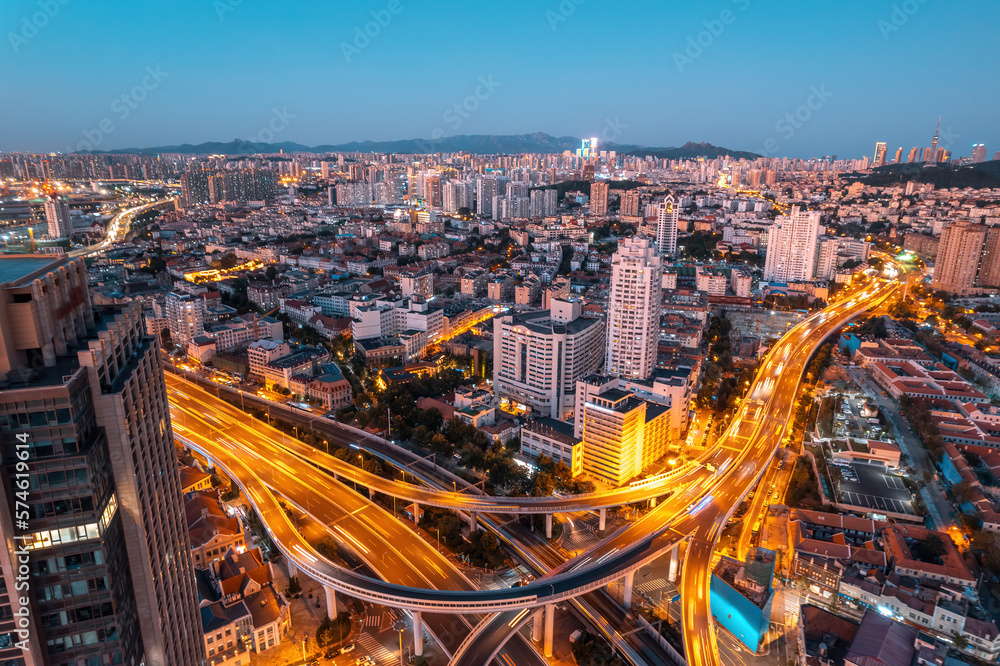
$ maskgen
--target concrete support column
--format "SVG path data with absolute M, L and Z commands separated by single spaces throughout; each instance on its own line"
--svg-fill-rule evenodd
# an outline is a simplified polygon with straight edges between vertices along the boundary
M 332 587 L 324 586 L 326 596 L 327 610 L 327 614 L 329 618 L 334 619 L 337 617 L 337 609 L 336 590 Z
M 414 502 L 412 506 L 413 506 L 413 519 L 415 524 L 419 523 L 421 511 L 418 503 Z
M 474 532 L 478 529 L 477 512 L 469 512 L 470 519 L 470 531 Z
M 634 570 L 627 573 L 625 576 L 623 584 L 623 607 L 630 610 L 635 572 Z
M 670 557 L 668 577 L 669 582 L 673 583 L 676 582 L 679 566 L 679 543 L 670 550 Z
M 657 503 L 657 498 L 654 497 L 649 499 L 649 508 L 651 509 L 656 507 Z
M 553 514 L 546 514 L 545 523 L 545 530 L 546 538 L 551 540 L 552 536 Z
M 606 528 L 607 508 L 601 508 L 599 511 L 599 531 L 603 532 Z
M 209 470 L 214 470 L 215 468 L 215 464 L 214 460 L 210 458 L 206 458 Z
M 287 556 L 286 555 L 287 570 L 289 578 L 297 577 L 297 568 L 295 563 L 293 559 Z
M 423 655 L 423 627 L 421 615 L 420 611 L 415 611 L 412 613 L 413 621 L 414 647 L 414 654 L 419 657 Z
M 554 622 L 555 604 L 547 604 L 545 607 L 545 624 L 544 637 L 543 654 L 547 657 L 551 657 L 553 653 L 553 638 Z
M 533 612 L 532 639 L 536 643 L 540 641 L 542 637 L 542 626 L 544 619 L 544 607 L 540 607 Z
M 368 490 L 368 496 L 371 501 L 373 498 L 373 491 L 371 487 L 369 487 Z

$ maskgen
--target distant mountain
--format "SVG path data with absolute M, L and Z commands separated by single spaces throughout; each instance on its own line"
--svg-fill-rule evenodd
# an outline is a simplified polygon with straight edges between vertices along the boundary
M 212 142 L 107 151 L 114 154 L 162 154 L 166 153 L 239 155 L 298 152 L 323 153 L 352 152 L 414 154 L 437 152 L 463 152 L 481 154 L 554 153 L 580 148 L 581 140 L 570 136 L 556 137 L 540 132 L 530 134 L 510 135 L 458 135 L 436 139 L 416 139 L 389 141 L 365 141 L 331 145 L 327 144 L 311 147 L 294 142 L 268 143 L 249 142 L 238 139 L 228 142 Z M 729 155 L 735 158 L 743 157 L 751 159 L 759 156 L 752 153 L 733 151 L 706 143 L 687 142 L 682 148 L 644 148 L 634 145 L 619 145 L 610 143 L 601 144 L 601 148 L 642 156 L 651 155 L 655 157 L 673 159 L 704 156 L 708 158 Z M 106 151 L 93 151 L 98 154 Z
M 690 159 L 700 157 L 711 159 L 728 156 L 737 159 L 754 159 L 762 156 L 751 152 L 736 151 L 706 143 L 687 142 L 681 148 L 639 148 L 628 152 L 627 154 L 643 157 L 650 156 L 660 159 Z

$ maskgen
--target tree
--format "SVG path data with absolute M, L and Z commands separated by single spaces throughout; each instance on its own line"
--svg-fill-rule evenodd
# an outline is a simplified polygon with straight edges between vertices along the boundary
M 480 545 L 486 553 L 492 553 L 496 551 L 499 546 L 498 540 L 494 533 L 490 531 L 483 531 L 479 541 Z
M 268 265 L 265 271 L 265 275 L 267 279 L 272 281 L 276 278 L 277 274 L 277 268 L 272 264 Z

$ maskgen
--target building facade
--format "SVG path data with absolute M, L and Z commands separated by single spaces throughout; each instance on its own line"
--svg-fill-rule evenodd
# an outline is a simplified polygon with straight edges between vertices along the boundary
M 661 312 L 662 281 L 663 263 L 649 239 L 641 236 L 622 240 L 612 259 L 612 272 L 610 293 L 608 303 L 608 317 L 605 362 L 605 373 L 630 378 L 643 379 L 651 375 L 655 368 Z
M 157 338 L 145 335 L 140 311 L 133 306 L 95 310 L 91 305 L 83 261 L 24 255 L 0 258 L 0 335 L 2 339 L 0 413 L 5 491 L 0 528 L 7 544 L 19 544 L 0 553 L 0 567 L 7 590 L 14 591 L 21 566 L 29 570 L 31 591 L 26 610 L 32 620 L 23 637 L 14 632 L 11 618 L 22 612 L 18 595 L 4 596 L 0 608 L 0 635 L 25 641 L 29 650 L 0 646 L 0 662 L 14 664 L 77 663 L 147 665 L 200 664 L 204 662 L 191 557 Z M 13 525 L 15 491 L 23 478 L 29 482 L 26 524 Z M 19 473 L 15 461 L 27 463 Z

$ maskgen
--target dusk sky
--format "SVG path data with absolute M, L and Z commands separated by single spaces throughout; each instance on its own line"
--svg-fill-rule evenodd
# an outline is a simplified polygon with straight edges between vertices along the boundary
M 924 1 L 764 2 L 760 0 L 613 3 L 596 0 L 477 2 L 263 2 L 259 0 L 174 0 L 156 3 L 113 0 L 5 0 L 0 6 L 4 43 L 0 48 L 0 151 L 66 151 L 88 140 L 99 150 L 267 137 L 274 127 L 273 140 L 315 144 L 470 134 L 510 134 L 540 131 L 555 135 L 616 137 L 616 143 L 666 147 L 701 140 L 732 149 L 759 152 L 771 138 L 772 155 L 857 157 L 872 154 L 875 141 L 886 140 L 891 160 L 896 148 L 929 145 L 939 113 L 943 116 L 941 146 L 967 156 L 973 143 L 986 143 L 989 157 L 1000 148 L 996 47 L 1000 23 L 1000 3 Z M 449 109 L 462 103 L 475 108 L 462 116 Z M 798 110 L 803 122 L 782 120 Z M 357 37 L 367 24 L 372 37 Z

